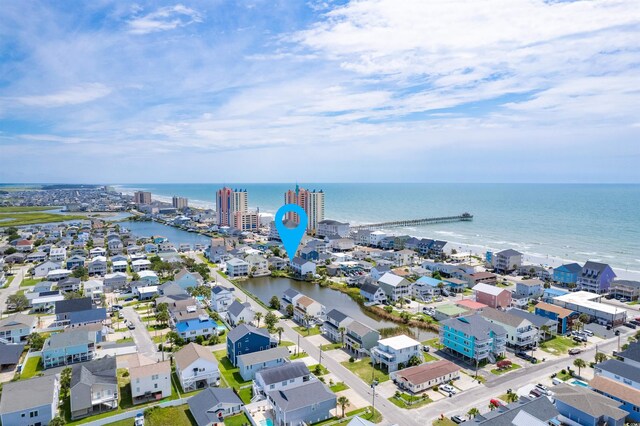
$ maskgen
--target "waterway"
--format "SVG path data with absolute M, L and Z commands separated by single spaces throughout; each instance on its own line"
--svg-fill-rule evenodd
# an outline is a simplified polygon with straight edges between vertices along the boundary
M 336 309 L 356 320 L 376 329 L 395 327 L 399 324 L 384 320 L 378 320 L 370 316 L 350 297 L 345 294 L 327 287 L 321 287 L 315 284 L 302 281 L 298 281 L 284 277 L 272 277 L 269 276 L 252 278 L 244 281 L 241 281 L 239 285 L 259 298 L 263 303 L 268 304 L 273 294 L 280 298 L 287 289 L 292 288 L 324 305 L 327 311 L 332 309 Z M 424 340 L 435 336 L 435 334 L 420 329 L 420 339 Z M 417 336 L 418 330 L 414 330 Z
M 120 226 L 130 230 L 133 235 L 141 238 L 155 236 L 161 236 L 166 238 L 176 246 L 180 244 L 189 243 L 192 247 L 196 244 L 202 244 L 206 246 L 210 244 L 211 238 L 197 233 L 184 231 L 184 230 L 160 223 L 151 221 L 127 221 L 120 223 Z

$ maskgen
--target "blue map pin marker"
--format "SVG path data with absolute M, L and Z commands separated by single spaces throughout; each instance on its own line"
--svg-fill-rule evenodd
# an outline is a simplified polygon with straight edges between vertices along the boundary
M 307 227 L 307 216 L 305 211 L 299 206 L 295 204 L 287 204 L 281 207 L 280 207 L 275 216 L 275 225 L 290 260 L 292 261 L 297 251 L 299 245 Z M 299 223 L 297 227 L 293 228 L 287 228 L 283 222 L 284 214 L 292 212 L 298 215 L 299 219 Z

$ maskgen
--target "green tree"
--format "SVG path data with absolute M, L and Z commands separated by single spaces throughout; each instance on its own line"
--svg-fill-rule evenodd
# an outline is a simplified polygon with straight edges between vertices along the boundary
M 280 345 L 281 341 L 281 336 L 284 331 L 284 328 L 280 326 L 276 328 L 275 331 L 276 332 L 278 333 L 278 337 L 279 341 L 278 342 Z
M 603 361 L 607 360 L 607 355 L 601 352 L 596 352 L 595 357 L 595 362 L 598 363 L 605 362 Z
M 578 317 L 584 329 L 584 325 L 588 324 L 590 320 L 590 316 L 586 314 L 582 313 L 584 314 L 580 314 L 579 317 Z
M 344 345 L 344 335 L 346 330 L 345 327 L 339 327 L 338 330 L 340 332 L 341 338 L 341 343 L 343 347 Z
M 275 326 L 278 321 L 278 319 L 276 315 L 272 312 L 269 312 L 265 315 L 264 320 L 266 325 L 269 330 L 272 330 Z
M 29 302 L 27 298 L 24 294 L 11 294 L 7 299 L 7 305 L 14 307 L 13 311 L 21 311 L 27 309 L 29 305 Z
M 286 307 L 286 313 L 288 317 L 293 317 L 294 312 L 294 308 L 292 304 L 288 304 Z
M 262 312 L 256 312 L 254 316 L 256 320 L 257 327 L 259 328 L 260 326 L 260 322 L 263 316 Z
M 65 420 L 61 417 L 57 416 L 52 419 L 51 420 L 48 424 L 50 426 L 63 426 L 66 424 Z
M 400 317 L 405 324 L 409 322 L 411 318 L 411 314 L 405 311 L 403 311 L 400 313 Z
M 422 364 L 423 360 L 419 357 L 415 355 L 414 355 L 409 359 L 408 364 L 408 366 L 416 366 Z
M 514 392 L 511 392 L 506 394 L 506 402 L 509 403 L 515 402 L 519 400 L 519 399 L 518 395 Z
M 159 311 L 156 315 L 156 319 L 160 324 L 165 325 L 169 322 L 170 316 L 167 310 L 162 310 L 164 311 Z
M 351 404 L 347 397 L 343 396 L 341 396 L 337 399 L 337 403 L 341 406 L 342 412 L 342 417 L 345 417 L 345 409 L 346 407 L 351 405 Z
M 573 363 L 574 366 L 578 368 L 578 376 L 581 376 L 581 368 L 582 368 L 586 367 L 586 363 L 583 359 L 579 358 L 576 358 Z
M 473 407 L 467 413 L 467 415 L 469 419 L 474 418 L 478 415 L 480 414 L 480 412 L 477 408 Z
M 78 299 L 82 298 L 85 296 L 79 291 L 69 291 L 71 292 L 67 292 L 64 294 L 64 298 L 65 300 Z
M 13 254 L 17 252 L 17 249 L 14 247 L 8 247 L 4 252 L 5 255 L 9 255 Z
M 281 307 L 280 299 L 276 296 L 275 295 L 271 297 L 269 304 L 270 307 L 275 310 L 279 310 Z
M 41 350 L 45 342 L 45 338 L 39 333 L 37 332 L 33 332 L 28 336 L 27 340 L 32 350 L 38 351 Z
M 312 318 L 313 318 L 312 316 L 308 314 L 304 314 L 303 321 L 307 329 L 307 333 L 309 336 L 310 330 L 310 323 Z
M 69 394 L 71 381 L 72 371 L 72 367 L 66 367 L 61 371 L 60 382 L 60 396 L 62 399 L 66 398 Z
M 206 298 L 210 298 L 211 292 L 210 288 L 206 286 L 199 286 L 195 287 L 190 287 L 191 291 L 190 293 L 193 297 L 197 297 L 200 296 Z
M 542 325 L 540 328 L 540 330 L 543 334 L 543 341 L 547 339 L 546 338 L 547 335 L 550 331 L 550 327 L 547 325 Z
M 88 272 L 87 268 L 83 266 L 79 266 L 73 270 L 72 275 L 73 277 L 83 279 L 88 278 Z

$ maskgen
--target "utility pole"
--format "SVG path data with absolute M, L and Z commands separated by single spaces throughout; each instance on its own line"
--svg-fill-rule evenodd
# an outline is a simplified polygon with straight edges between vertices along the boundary
M 377 380 L 373 380 L 371 384 L 372 392 L 372 419 L 375 415 L 375 404 L 376 386 L 378 385 L 378 381 Z

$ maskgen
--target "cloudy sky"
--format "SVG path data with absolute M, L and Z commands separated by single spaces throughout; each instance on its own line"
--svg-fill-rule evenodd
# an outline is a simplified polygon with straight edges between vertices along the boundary
M 0 182 L 289 182 L 293 181 L 336 182 L 640 182 L 640 8 L 637 0 L 560 1 L 522 0 L 380 0 L 344 1 L 260 0 L 131 3 L 92 0 L 55 2 L 6 1 L 0 10 Z

